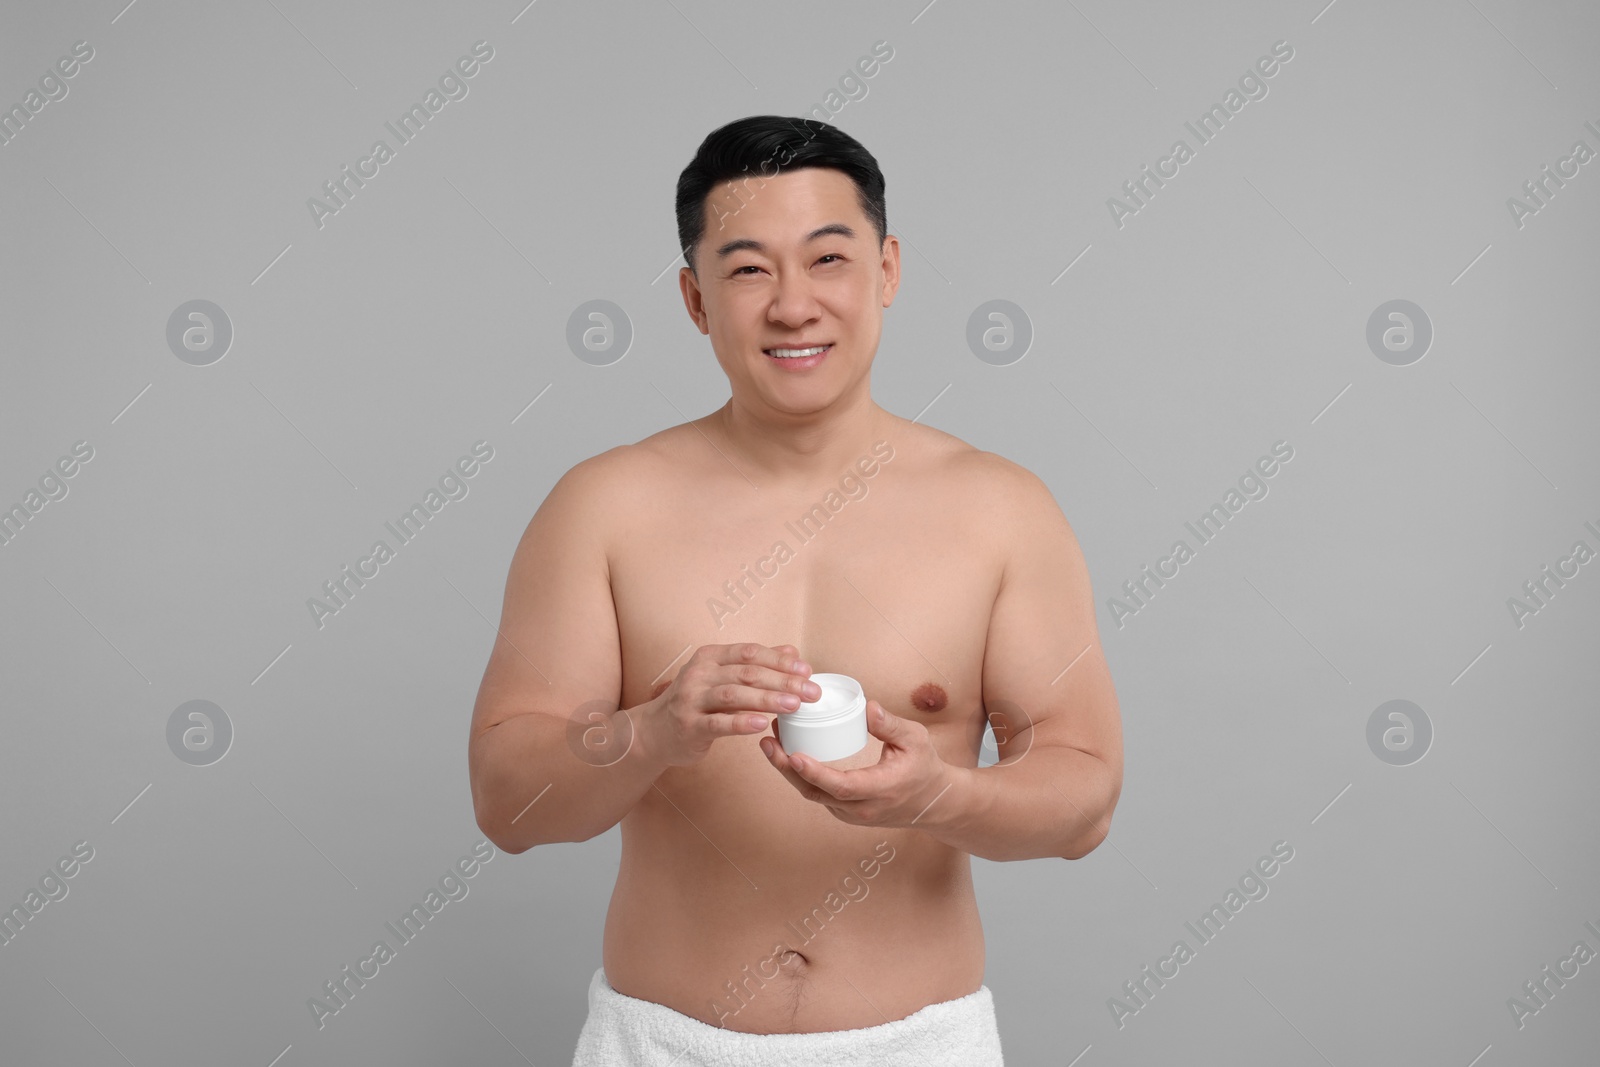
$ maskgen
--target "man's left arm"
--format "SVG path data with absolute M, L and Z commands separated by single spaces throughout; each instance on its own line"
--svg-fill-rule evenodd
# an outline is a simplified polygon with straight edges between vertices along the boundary
M 989 623 L 982 672 L 982 699 L 996 738 L 1001 761 L 989 767 L 962 767 L 943 760 L 924 724 L 887 713 L 875 699 L 868 702 L 868 730 L 885 744 L 876 765 L 843 771 L 782 750 L 775 737 L 761 739 L 762 751 L 805 798 L 828 807 L 838 819 L 856 825 L 915 828 L 970 854 L 997 861 L 1045 857 L 1082 858 L 1105 838 L 1122 785 L 1122 745 L 1119 709 L 1098 636 L 1088 572 L 1074 533 L 1045 484 L 1029 471 L 998 456 L 984 454 L 979 509 L 1006 556 Z
M 989 625 L 983 669 L 983 698 L 1001 759 L 987 768 L 950 767 L 950 788 L 915 823 L 934 837 L 977 856 L 998 861 L 1053 856 L 1076 860 L 1090 852 L 1105 838 L 1122 786 L 1122 739 L 1118 702 L 1098 635 L 1090 578 L 1077 538 L 1046 485 L 1032 473 L 1003 459 L 987 457 L 1006 502 L 995 517 L 1003 526 L 997 532 L 1010 548 Z

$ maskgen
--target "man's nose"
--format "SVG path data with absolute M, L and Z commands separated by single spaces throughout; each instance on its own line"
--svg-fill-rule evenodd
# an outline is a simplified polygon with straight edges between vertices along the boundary
M 769 313 L 769 320 L 783 323 L 792 327 L 797 327 L 818 317 L 820 308 L 810 279 L 803 274 L 797 275 L 787 273 L 778 280 Z

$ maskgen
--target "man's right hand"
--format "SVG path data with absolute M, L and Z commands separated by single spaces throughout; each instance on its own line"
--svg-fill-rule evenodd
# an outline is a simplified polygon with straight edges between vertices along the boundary
M 811 667 L 799 658 L 795 645 L 765 646 L 753 643 L 702 646 L 696 649 L 668 687 L 659 696 L 639 707 L 637 723 L 638 742 L 646 752 L 671 765 L 691 765 L 703 759 L 714 741 L 723 736 L 756 734 L 768 728 L 768 715 L 794 711 L 802 701 L 820 700 L 820 686 L 810 681 Z

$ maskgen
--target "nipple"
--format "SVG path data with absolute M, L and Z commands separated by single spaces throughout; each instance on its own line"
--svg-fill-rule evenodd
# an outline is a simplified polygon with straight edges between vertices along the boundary
M 936 712 L 945 708 L 947 704 L 947 696 L 943 689 L 936 684 L 930 682 L 920 686 L 912 693 L 911 702 L 917 710 L 927 712 Z

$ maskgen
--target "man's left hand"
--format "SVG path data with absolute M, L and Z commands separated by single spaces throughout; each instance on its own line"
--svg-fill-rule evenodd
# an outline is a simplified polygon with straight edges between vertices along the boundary
M 867 731 L 884 742 L 877 764 L 843 771 L 802 755 L 786 753 L 776 735 L 759 740 L 763 753 L 804 798 L 825 805 L 838 820 L 855 825 L 887 827 L 910 827 L 953 782 L 958 770 L 943 760 L 934 746 L 927 726 L 892 714 L 875 701 L 867 701 Z

